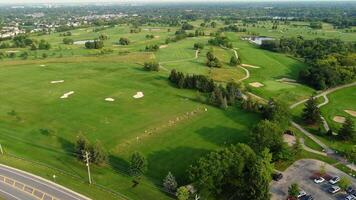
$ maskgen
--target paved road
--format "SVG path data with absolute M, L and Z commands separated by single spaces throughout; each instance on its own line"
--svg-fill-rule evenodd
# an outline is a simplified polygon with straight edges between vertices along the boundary
M 356 86 L 356 82 L 352 82 L 354 83 L 351 83 L 343 85 L 337 87 L 331 88 L 315 96 L 315 98 L 318 98 L 324 96 L 324 98 L 328 94 L 344 88 L 355 86 Z M 306 102 L 309 99 L 305 99 L 303 100 L 302 100 L 290 106 L 291 109 L 301 104 Z M 328 101 L 328 99 L 324 99 L 326 100 L 327 100 L 326 104 Z
M 56 199 L 59 200 L 90 200 L 86 197 L 52 182 L 44 179 L 40 177 L 0 164 L 0 196 L 6 199 L 13 200 L 37 200 L 35 199 L 52 200 Z
M 342 192 L 337 193 L 339 194 L 332 195 L 327 192 L 328 188 L 331 186 L 329 183 L 325 182 L 321 184 L 315 184 L 313 181 L 313 177 L 314 173 L 319 171 L 320 166 L 324 164 L 323 162 L 316 160 L 308 159 L 304 159 L 296 162 L 286 170 L 283 172 L 283 177 L 279 182 L 274 181 L 271 183 L 271 187 L 270 191 L 272 194 L 272 200 L 283 200 L 287 198 L 288 192 L 288 187 L 293 183 L 298 183 L 301 189 L 312 195 L 316 200 L 342 200 L 345 198 L 346 194 Z M 325 169 L 327 174 L 331 177 L 333 176 L 346 177 L 352 182 L 354 188 L 356 185 L 356 180 L 352 177 L 348 175 L 336 168 L 330 165 L 325 163 Z

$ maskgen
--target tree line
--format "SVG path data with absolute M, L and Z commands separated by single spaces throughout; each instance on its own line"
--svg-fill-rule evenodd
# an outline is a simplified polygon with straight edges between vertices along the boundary
M 279 40 L 266 40 L 262 42 L 261 48 L 269 50 L 291 54 L 297 57 L 303 58 L 305 62 L 309 65 L 306 69 L 301 70 L 299 76 L 300 81 L 317 89 L 323 89 L 350 82 L 356 80 L 356 43 L 350 43 L 344 42 L 339 39 L 324 39 L 320 38 L 312 39 L 305 39 L 302 37 L 293 37 L 291 38 L 282 38 Z

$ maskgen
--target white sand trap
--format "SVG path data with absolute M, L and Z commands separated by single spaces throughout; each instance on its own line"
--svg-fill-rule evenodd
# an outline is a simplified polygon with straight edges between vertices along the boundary
M 286 82 L 294 83 L 298 82 L 294 79 L 286 78 L 283 78 L 276 80 L 280 82 Z
M 106 98 L 105 101 L 112 102 L 114 102 L 116 100 L 112 98 Z
M 265 86 L 261 83 L 259 82 L 253 82 L 248 84 L 251 85 L 251 86 L 257 88 Z
M 133 97 L 136 99 L 143 98 L 144 96 L 143 92 L 137 92 Z
M 65 81 L 63 80 L 58 80 L 56 81 L 52 81 L 49 83 L 53 84 L 62 83 Z
M 344 111 L 354 117 L 356 117 L 356 111 L 352 110 L 344 110 Z
M 241 64 L 241 66 L 245 67 L 256 68 L 260 68 L 260 67 L 247 64 Z
M 169 46 L 167 45 L 161 45 L 159 48 L 161 49 L 166 48 Z
M 17 53 L 21 51 L 13 50 L 9 50 L 11 51 L 6 51 L 6 53 Z
M 346 119 L 345 118 L 345 117 L 340 116 L 336 116 L 333 118 L 333 122 L 334 121 L 338 123 L 344 123 Z
M 45 67 L 47 65 L 40 65 L 40 67 Z
M 59 98 L 64 99 L 65 99 L 69 97 L 70 95 L 74 94 L 74 91 L 70 91 L 70 92 L 64 94 Z
M 154 36 L 154 38 L 160 38 L 160 36 Z

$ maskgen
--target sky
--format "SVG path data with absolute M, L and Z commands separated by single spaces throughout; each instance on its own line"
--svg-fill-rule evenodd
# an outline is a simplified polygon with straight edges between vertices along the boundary
M 105 2 L 105 3 L 112 2 L 116 3 L 129 2 L 180 2 L 210 2 L 208 1 L 215 2 L 228 1 L 245 2 L 249 2 L 252 0 L 10 0 L 12 1 L 6 0 L 0 0 L 0 4 L 7 4 L 9 3 L 13 4 L 34 3 L 88 3 L 92 2 L 96 3 Z M 342 0 L 253 0 L 251 1 L 257 2 L 276 1 L 274 2 L 289 1 L 297 2 L 300 1 L 344 1 Z M 352 1 L 356 1 L 356 0 L 350 0 Z

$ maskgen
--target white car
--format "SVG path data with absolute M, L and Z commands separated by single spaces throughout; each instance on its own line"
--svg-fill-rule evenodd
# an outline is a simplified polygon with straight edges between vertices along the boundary
M 340 177 L 336 176 L 331 179 L 329 181 L 330 184 L 335 184 L 339 182 L 340 181 Z
M 334 194 L 340 191 L 342 189 L 338 186 L 333 186 L 329 188 L 328 191 L 333 194 Z
M 356 197 L 355 196 L 351 194 L 352 195 L 348 195 L 346 198 L 345 196 L 345 200 L 356 200 Z
M 314 182 L 317 184 L 324 182 L 326 180 L 322 177 L 319 177 L 315 179 L 314 178 Z
M 298 199 L 306 195 L 306 192 L 304 190 L 300 190 L 298 196 L 297 197 Z

